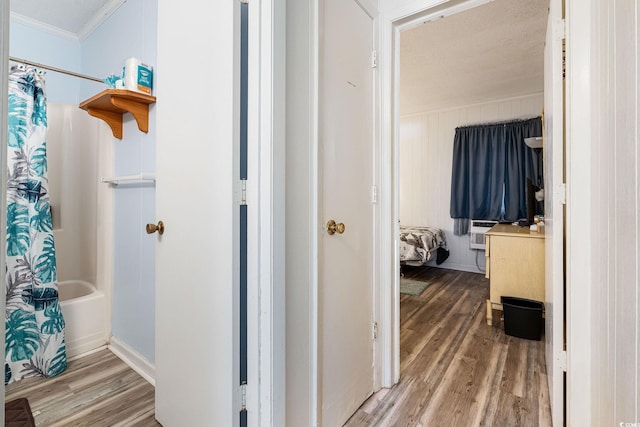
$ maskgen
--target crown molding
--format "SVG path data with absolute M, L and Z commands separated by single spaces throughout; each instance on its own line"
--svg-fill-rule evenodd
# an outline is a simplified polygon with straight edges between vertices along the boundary
M 82 28 L 77 35 L 78 40 L 82 42 L 88 37 L 103 23 L 121 6 L 128 0 L 110 0 L 101 7 L 93 16 Z
M 13 22 L 19 23 L 24 25 L 50 34 L 56 36 L 67 39 L 73 41 L 79 42 L 80 40 L 77 34 L 31 18 L 25 16 L 11 11 L 10 16 L 10 20 Z
M 103 23 L 123 4 L 128 0 L 109 0 L 96 12 L 80 30 L 78 34 L 28 17 L 14 12 L 10 12 L 10 18 L 12 22 L 16 22 L 24 25 L 47 33 L 59 37 L 78 42 L 82 42 L 88 37 Z

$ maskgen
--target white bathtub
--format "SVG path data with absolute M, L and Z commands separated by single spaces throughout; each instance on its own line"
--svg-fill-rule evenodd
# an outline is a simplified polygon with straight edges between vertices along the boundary
M 68 359 L 100 347 L 107 343 L 106 299 L 104 293 L 88 282 L 76 280 L 58 282 L 60 303 L 65 322 L 65 339 Z

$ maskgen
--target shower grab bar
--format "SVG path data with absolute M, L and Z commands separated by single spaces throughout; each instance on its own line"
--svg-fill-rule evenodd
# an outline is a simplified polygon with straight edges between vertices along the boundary
M 121 182 L 130 181 L 151 181 L 155 182 L 156 178 L 155 177 L 155 173 L 141 173 L 134 175 L 119 176 L 109 177 L 102 177 L 101 180 L 102 183 L 107 183 L 116 185 Z

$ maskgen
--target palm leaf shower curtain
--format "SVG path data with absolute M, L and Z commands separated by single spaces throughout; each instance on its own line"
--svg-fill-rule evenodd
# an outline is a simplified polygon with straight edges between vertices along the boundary
M 48 191 L 46 148 L 45 140 L 47 124 L 45 86 L 43 74 L 32 67 L 19 66 L 12 68 L 9 76 L 8 161 L 6 252 L 6 279 L 5 384 L 25 378 L 38 375 L 48 377 L 61 373 L 66 367 L 66 351 L 64 333 L 64 322 L 58 299 L 56 260 Z

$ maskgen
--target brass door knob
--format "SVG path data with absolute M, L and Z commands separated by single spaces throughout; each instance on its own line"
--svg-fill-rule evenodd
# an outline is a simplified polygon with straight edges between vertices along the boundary
M 148 234 L 152 234 L 156 232 L 157 231 L 161 236 L 164 232 L 164 225 L 163 221 L 158 221 L 157 225 L 155 224 L 146 224 L 146 233 Z
M 327 233 L 330 235 L 334 235 L 336 232 L 340 234 L 344 233 L 345 229 L 345 225 L 342 223 L 337 223 L 333 220 L 329 220 L 327 224 Z

